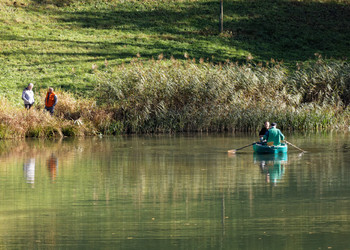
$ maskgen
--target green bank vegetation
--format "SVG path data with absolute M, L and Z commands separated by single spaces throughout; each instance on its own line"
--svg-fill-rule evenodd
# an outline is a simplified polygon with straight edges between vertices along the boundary
M 290 0 L 246 1 L 242 0 L 225 1 L 225 32 L 218 35 L 218 11 L 219 1 L 199 0 L 167 1 L 84 1 L 26 0 L 13 2 L 1 0 L 0 5 L 0 62 L 2 66 L 0 81 L 2 109 L 0 120 L 0 138 L 31 136 L 43 137 L 61 135 L 74 135 L 198 131 L 255 131 L 266 119 L 278 122 L 283 129 L 298 130 L 349 129 L 349 81 L 350 9 L 348 1 L 294 1 Z M 56 117 L 42 114 L 44 94 L 42 90 L 50 86 L 59 90 L 59 103 L 56 110 Z M 23 110 L 20 98 L 21 91 L 30 82 L 34 82 L 37 99 L 36 107 L 29 112 Z

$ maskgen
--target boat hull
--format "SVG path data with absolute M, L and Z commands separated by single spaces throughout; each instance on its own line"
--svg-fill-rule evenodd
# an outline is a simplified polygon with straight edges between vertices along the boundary
M 253 147 L 254 152 L 258 153 L 259 154 L 280 154 L 285 153 L 288 151 L 288 147 L 287 144 L 282 143 L 280 146 L 271 146 L 259 144 L 257 143 L 258 144 L 254 144 Z

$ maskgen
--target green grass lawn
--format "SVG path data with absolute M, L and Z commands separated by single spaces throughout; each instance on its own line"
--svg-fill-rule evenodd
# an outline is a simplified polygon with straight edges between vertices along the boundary
M 298 62 L 313 60 L 316 52 L 327 58 L 343 59 L 350 57 L 350 5 L 348 1 L 333 1 L 251 0 L 224 0 L 224 34 L 218 34 L 219 0 L 145 1 L 74 1 L 69 5 L 59 7 L 53 4 L 60 1 L 20 0 L 16 2 L 0 0 L 0 63 L 2 67 L 0 73 L 0 90 L 2 95 L 21 104 L 19 98 L 20 92 L 29 82 L 33 82 L 36 88 L 45 88 L 49 85 L 77 93 L 90 93 L 96 82 L 93 66 L 100 70 L 114 65 L 127 64 L 137 57 L 142 60 L 156 59 L 161 55 L 167 59 L 174 58 L 183 60 L 187 58 L 213 62 L 236 61 L 244 63 L 249 56 L 255 62 L 267 62 L 272 58 L 292 67 Z

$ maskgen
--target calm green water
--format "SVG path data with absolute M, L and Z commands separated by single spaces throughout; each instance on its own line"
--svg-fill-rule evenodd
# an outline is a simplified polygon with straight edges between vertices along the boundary
M 265 157 L 254 155 L 251 148 L 244 149 L 231 158 L 226 154 L 227 150 L 247 145 L 255 140 L 253 136 L 222 134 L 218 135 L 139 136 L 106 138 L 94 138 L 54 141 L 31 140 L 26 142 L 0 141 L 0 249 L 350 249 L 350 134 L 287 135 L 289 141 L 309 152 L 301 156 L 299 151 L 290 147 L 288 154 L 277 157 Z

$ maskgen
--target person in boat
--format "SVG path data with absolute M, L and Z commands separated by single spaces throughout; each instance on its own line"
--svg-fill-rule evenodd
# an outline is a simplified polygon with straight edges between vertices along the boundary
M 259 135 L 260 140 L 261 142 L 263 138 L 266 133 L 270 127 L 270 124 L 267 120 L 264 124 L 264 127 L 260 130 Z
M 48 90 L 45 100 L 45 110 L 49 111 L 51 115 L 53 115 L 55 106 L 57 103 L 57 95 L 53 92 L 53 88 L 51 86 Z
M 285 137 L 280 130 L 276 128 L 277 126 L 277 124 L 272 122 L 271 127 L 264 136 L 263 139 L 266 140 L 268 145 L 270 146 L 275 145 L 273 146 L 277 146 L 281 145 L 281 140 L 282 142 L 285 138 Z
M 28 111 L 31 108 L 35 101 L 34 96 L 33 90 L 32 90 L 34 85 L 32 84 L 34 83 L 29 83 L 27 87 L 23 90 L 22 95 L 22 99 L 24 102 L 24 106 Z

